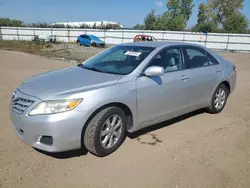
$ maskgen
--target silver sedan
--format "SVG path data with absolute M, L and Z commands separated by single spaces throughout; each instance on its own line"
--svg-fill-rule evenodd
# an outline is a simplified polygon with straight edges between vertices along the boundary
M 234 91 L 236 84 L 236 68 L 233 63 L 219 56 L 212 51 L 202 46 L 193 44 L 183 43 L 153 42 L 141 42 L 139 43 L 127 43 L 114 46 L 92 57 L 79 65 L 53 71 L 35 76 L 25 81 L 14 91 L 11 101 L 10 112 L 14 130 L 23 141 L 33 147 L 50 152 L 58 152 L 77 149 L 84 147 L 97 156 L 106 156 L 114 152 L 122 143 L 125 137 L 125 131 L 134 132 L 157 123 L 165 121 L 199 109 L 204 109 L 214 114 L 221 112 L 225 106 L 229 95 Z

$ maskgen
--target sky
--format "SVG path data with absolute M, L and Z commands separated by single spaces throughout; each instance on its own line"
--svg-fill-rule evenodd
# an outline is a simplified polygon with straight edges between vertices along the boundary
M 123 25 L 128 28 L 132 27 L 137 24 L 142 24 L 145 17 L 151 10 L 151 9 L 155 9 L 157 16 L 165 11 L 166 11 L 166 0 L 0 0 L 0 17 L 6 17 L 14 19 L 18 19 L 23 21 L 27 23 L 40 22 L 45 22 L 49 23 L 63 21 L 112 21 L 117 22 Z M 192 15 L 188 23 L 188 27 L 194 26 L 197 21 L 198 8 L 199 4 L 207 0 L 194 0 L 195 7 L 193 9 Z M 245 0 L 243 12 L 248 18 L 250 21 L 250 0 Z

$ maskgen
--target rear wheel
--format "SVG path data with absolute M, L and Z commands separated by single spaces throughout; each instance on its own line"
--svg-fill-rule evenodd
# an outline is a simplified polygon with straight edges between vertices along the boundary
M 208 108 L 208 111 L 213 114 L 216 114 L 221 112 L 224 108 L 227 102 L 228 94 L 229 96 L 229 91 L 227 87 L 223 84 L 220 84 L 216 89 L 213 95 L 211 100 L 210 105 Z
M 94 116 L 92 120 L 88 124 L 84 134 L 84 138 L 83 139 L 85 147 L 92 153 L 97 156 L 102 157 L 106 156 L 112 153 L 121 145 L 124 140 L 125 136 L 125 131 L 126 123 L 127 123 L 125 114 L 123 110 L 117 107 L 109 107 L 105 109 L 104 109 Z

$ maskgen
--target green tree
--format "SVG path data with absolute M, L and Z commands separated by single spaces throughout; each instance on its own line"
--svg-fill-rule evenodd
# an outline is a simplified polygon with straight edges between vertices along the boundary
M 181 15 L 177 15 L 179 16 L 176 16 L 168 22 L 168 29 L 172 31 L 182 31 L 184 30 L 186 26 L 185 17 Z
M 234 12 L 236 13 L 231 14 L 226 20 L 224 24 L 224 28 L 227 32 L 232 33 L 247 33 L 248 27 L 249 22 L 248 21 L 246 17 L 246 16 L 239 12 Z
M 155 11 L 153 8 L 150 13 L 147 13 L 149 14 L 145 17 L 144 21 L 144 25 L 146 30 L 153 30 L 156 22 L 156 18 Z
M 177 15 L 174 17 L 172 17 L 170 12 L 166 11 L 161 15 L 157 17 L 154 27 L 154 29 L 159 30 L 166 30 L 177 31 L 181 31 L 185 30 L 186 25 L 186 21 L 184 16 L 182 15 Z
M 71 25 L 67 24 L 66 27 L 67 28 L 73 28 Z
M 203 3 L 202 2 L 199 6 L 199 9 L 197 23 L 200 24 L 206 22 L 209 20 L 209 9 L 208 5 L 207 5 Z
M 242 9 L 244 5 L 244 0 L 208 0 L 208 3 L 209 7 L 213 13 L 216 17 L 218 22 L 223 26 L 226 21 L 226 19 L 230 17 L 233 14 L 240 11 L 240 9 Z
M 97 26 L 95 22 L 94 25 L 93 24 L 92 29 L 97 29 Z
M 193 1 L 194 0 L 168 0 L 167 5 L 168 10 L 170 18 L 172 19 L 176 17 L 179 17 L 178 19 L 180 19 L 180 17 L 179 16 L 182 15 L 187 23 L 192 14 L 192 10 L 194 6 Z
M 144 30 L 145 26 L 144 28 L 144 25 L 142 25 L 138 24 L 134 26 L 133 29 L 140 30 Z
M 206 33 L 215 31 L 218 25 L 216 19 L 213 15 L 209 8 L 209 6 L 207 4 L 201 3 L 199 7 L 198 17 L 196 26 L 192 29 L 193 31 L 198 32 L 204 32 Z
M 158 30 L 168 30 L 169 28 L 169 20 L 170 22 L 169 18 L 169 14 L 170 13 L 166 12 L 161 15 L 157 17 L 155 25 L 155 29 Z
M 80 28 L 89 29 L 89 25 L 83 23 L 83 24 L 80 25 Z
M 6 18 L 0 18 L 0 26 L 4 26 L 15 27 L 21 27 L 25 26 L 23 21 L 19 20 L 12 19 Z
M 217 28 L 212 22 L 202 22 L 204 23 L 197 24 L 192 30 L 192 31 L 197 32 L 205 32 L 203 33 L 215 32 Z
M 32 23 L 27 25 L 27 26 L 32 27 L 43 28 L 47 28 L 51 26 L 45 22 L 43 23 L 39 22 L 37 23 Z
M 50 25 L 50 27 L 55 28 L 65 28 L 65 25 L 63 24 L 52 24 L 54 25 Z

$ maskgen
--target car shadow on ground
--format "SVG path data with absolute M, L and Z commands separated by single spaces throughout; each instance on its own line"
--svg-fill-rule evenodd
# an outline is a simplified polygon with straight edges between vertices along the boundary
M 195 111 L 184 115 L 167 121 L 157 124 L 153 125 L 138 131 L 133 133 L 127 133 L 127 135 L 126 136 L 131 139 L 137 139 L 141 136 L 149 133 L 156 130 L 166 127 L 184 120 L 194 116 L 199 115 L 203 113 L 205 113 L 203 109 L 199 110 L 197 110 Z M 55 153 L 51 153 L 34 148 L 37 151 L 50 157 L 58 159 L 66 159 L 71 158 L 84 156 L 88 154 L 88 152 L 86 148 L 84 148 L 77 150 L 63 152 Z M 155 141 L 156 139 L 156 142 L 161 142 L 161 140 L 159 140 L 157 141 L 158 138 L 154 138 Z M 155 143 L 145 143 L 151 145 L 155 145 Z M 155 135 L 152 136 L 155 137 Z
M 80 149 L 76 150 L 68 151 L 64 152 L 52 153 L 44 151 L 34 148 L 34 149 L 40 153 L 44 154 L 50 157 L 58 159 L 65 159 L 79 157 L 87 155 L 88 153 L 87 149 L 85 148 Z
M 141 136 L 149 133 L 156 130 L 166 127 L 179 122 L 184 121 L 184 120 L 194 116 L 199 115 L 205 113 L 204 109 L 200 109 L 195 111 L 194 111 L 190 113 L 183 115 L 173 119 L 156 124 L 145 128 L 140 130 L 133 133 L 127 133 L 127 137 L 129 137 L 131 139 L 135 139 Z

